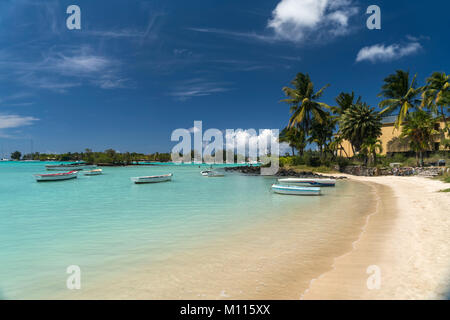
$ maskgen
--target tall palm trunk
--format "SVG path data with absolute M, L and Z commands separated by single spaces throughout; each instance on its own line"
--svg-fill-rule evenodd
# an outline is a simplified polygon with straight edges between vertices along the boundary
M 446 116 L 444 111 L 444 107 L 443 105 L 439 106 L 441 107 L 441 114 L 444 124 L 444 130 L 442 131 L 446 132 L 444 131 L 449 130 L 447 126 Z

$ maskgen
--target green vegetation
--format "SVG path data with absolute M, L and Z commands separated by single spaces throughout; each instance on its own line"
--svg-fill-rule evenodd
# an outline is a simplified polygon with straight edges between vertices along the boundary
M 360 164 L 371 166 L 385 167 L 394 161 L 408 166 L 425 165 L 424 157 L 428 157 L 428 162 L 436 162 L 442 158 L 449 164 L 450 140 L 444 136 L 449 130 L 446 117 L 450 111 L 450 94 L 449 77 L 444 73 L 434 72 L 426 81 L 426 86 L 418 87 L 416 82 L 417 74 L 411 79 L 408 71 L 399 70 L 385 78 L 379 96 L 384 98 L 379 105 L 379 112 L 370 106 L 354 93 L 341 92 L 335 99 L 337 105 L 331 106 L 319 101 L 329 84 L 316 92 L 309 74 L 298 73 L 290 86 L 282 89 L 287 98 L 281 101 L 290 105 L 290 117 L 286 127 L 280 135 L 280 142 L 287 142 L 292 149 L 292 156 L 281 157 L 280 164 L 286 167 L 297 167 L 316 168 L 321 167 L 333 168 L 337 165 Z M 396 114 L 395 127 L 397 131 L 402 126 L 401 136 L 396 138 L 394 143 L 409 147 L 415 154 L 415 159 L 409 151 L 403 154 L 392 153 L 387 156 L 378 155 L 383 151 L 380 139 L 382 125 L 381 116 Z M 345 160 L 337 156 L 339 151 L 346 151 L 343 147 L 344 140 L 350 144 L 354 156 L 350 158 L 347 153 Z M 434 142 L 437 134 L 441 134 L 441 150 L 429 152 L 435 148 Z M 436 128 L 436 122 L 444 121 L 444 128 Z M 315 151 L 304 151 L 309 146 L 316 146 Z
M 448 173 L 446 173 L 439 177 L 439 179 L 446 183 L 450 183 L 450 173 L 446 172 Z
M 119 153 L 112 149 L 105 150 L 104 152 L 94 152 L 87 148 L 85 151 L 80 153 L 76 152 L 75 153 L 53 154 L 49 154 L 37 153 L 25 155 L 22 160 L 36 160 L 45 161 L 49 160 L 60 161 L 84 161 L 93 164 L 116 165 L 129 165 L 137 163 L 139 161 L 147 161 L 166 162 L 170 161 L 171 157 L 170 153 L 158 153 L 146 155 L 139 153 L 131 153 L 127 152 L 123 153 Z
M 419 110 L 407 116 L 407 122 L 403 125 L 402 131 L 401 138 L 409 138 L 411 151 L 412 150 L 416 152 L 416 156 L 417 166 L 423 166 L 424 163 L 423 158 L 423 153 L 432 148 L 432 146 L 434 135 L 438 133 L 434 128 L 435 120 L 432 115 L 429 114 L 421 110 Z
M 20 160 L 21 156 L 21 152 L 17 151 L 13 152 L 11 155 L 11 159 L 14 160 Z
M 410 77 L 408 72 L 401 70 L 397 70 L 395 74 L 390 75 L 384 79 L 384 84 L 382 87 L 382 91 L 378 96 L 386 98 L 379 105 L 383 110 L 379 113 L 388 115 L 398 111 L 397 119 L 395 125 L 397 129 L 400 125 L 401 126 L 407 115 L 412 109 L 416 108 L 420 101 L 417 97 L 422 92 L 423 88 L 416 88 L 416 79 L 417 75 L 415 75 L 412 81 L 409 80 Z
M 361 151 L 363 145 L 367 150 L 367 146 L 374 144 L 379 136 L 381 136 L 381 117 L 374 109 L 369 107 L 366 103 L 357 103 L 349 108 L 341 115 L 339 123 L 340 125 L 340 135 L 351 143 L 354 154 Z
M 449 131 L 447 124 L 446 114 L 445 110 L 445 106 L 447 106 L 447 112 L 450 105 L 450 88 L 449 77 L 444 73 L 435 72 L 426 80 L 427 84 L 423 91 L 422 98 L 422 107 L 426 106 L 428 108 L 435 114 L 439 115 L 443 119 L 445 130 L 446 128 L 448 133 Z
M 445 193 L 450 192 L 450 188 L 442 190 L 439 192 L 444 192 Z

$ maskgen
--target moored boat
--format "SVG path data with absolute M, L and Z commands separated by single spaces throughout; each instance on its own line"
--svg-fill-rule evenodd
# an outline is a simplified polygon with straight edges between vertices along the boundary
M 33 176 L 35 177 L 37 182 L 41 182 L 58 181 L 68 180 L 77 178 L 78 172 L 79 171 L 72 171 L 64 173 L 46 174 L 37 174 Z
M 322 190 L 318 187 L 309 187 L 293 186 L 279 185 L 275 184 L 273 185 L 272 186 L 272 190 L 276 193 L 280 194 L 293 195 L 320 195 Z
M 173 174 L 168 174 L 164 175 L 149 176 L 137 177 L 132 177 L 131 180 L 136 184 L 155 183 L 171 181 L 172 179 Z
M 209 177 L 224 177 L 224 174 L 222 173 L 216 172 L 218 171 L 208 170 L 203 170 L 205 171 L 201 171 L 202 176 Z
M 73 163 L 66 164 L 52 165 L 46 165 L 46 169 L 50 171 L 56 171 L 75 170 L 79 171 L 84 170 L 92 170 L 97 168 L 97 166 L 95 165 L 89 165 L 83 162 L 77 162 Z
M 334 187 L 336 183 L 336 179 L 320 178 L 284 178 L 282 179 L 278 179 L 278 182 L 284 184 L 301 185 L 308 186 L 329 187 Z
M 103 170 L 101 169 L 93 169 L 95 170 L 90 170 L 84 171 L 84 175 L 89 176 L 99 175 L 103 174 Z

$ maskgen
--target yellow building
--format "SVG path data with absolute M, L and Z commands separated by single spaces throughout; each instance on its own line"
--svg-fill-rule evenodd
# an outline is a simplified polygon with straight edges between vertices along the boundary
M 382 123 L 382 134 L 379 138 L 382 144 L 382 149 L 381 155 L 386 155 L 387 153 L 406 152 L 411 151 L 408 142 L 403 139 L 399 138 L 402 132 L 402 128 L 396 129 L 394 125 L 396 120 L 397 116 L 391 116 L 383 118 Z M 344 140 L 342 144 L 342 148 L 338 152 L 338 156 L 348 157 L 352 157 L 354 154 L 351 145 L 349 141 Z M 435 141 L 433 147 L 432 151 L 440 149 L 442 150 L 444 148 L 440 144 L 440 142 L 443 137 L 442 135 L 436 135 Z M 443 121 L 437 119 L 435 127 L 436 130 L 442 129 L 446 126 Z M 446 138 L 449 138 L 448 133 Z

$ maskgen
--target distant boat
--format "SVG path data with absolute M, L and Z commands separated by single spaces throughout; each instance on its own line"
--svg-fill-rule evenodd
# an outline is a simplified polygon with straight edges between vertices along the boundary
M 34 175 L 36 179 L 37 183 L 38 182 L 59 181 L 73 179 L 77 178 L 78 171 L 71 171 L 66 173 L 46 174 L 38 174 Z
M 170 181 L 172 180 L 172 178 L 173 174 L 167 174 L 165 175 L 150 176 L 136 177 L 132 177 L 131 180 L 136 184 L 155 183 Z
M 100 175 L 104 172 L 103 171 L 102 169 L 93 169 L 95 170 L 90 170 L 84 171 L 84 175 L 89 176 Z
M 306 178 L 285 178 L 283 179 L 278 179 L 279 184 L 280 183 L 286 184 L 301 185 L 310 186 L 329 187 L 334 187 L 336 183 L 336 179 Z
M 53 165 L 46 165 L 46 169 L 50 171 L 56 171 L 75 170 L 90 170 L 95 169 L 98 167 L 95 165 L 87 165 L 86 163 L 82 162 L 76 162 L 74 163 L 67 164 Z
M 216 172 L 218 171 L 208 170 L 203 170 L 205 171 L 201 171 L 202 176 L 209 177 L 224 177 L 224 174 L 222 173 Z
M 3 162 L 10 161 L 9 159 L 4 158 L 0 160 L 1 161 Z
M 308 187 L 292 186 L 278 185 L 274 184 L 273 186 L 272 184 L 272 190 L 276 193 L 280 194 L 293 195 L 320 195 L 321 193 L 321 189 L 317 187 Z

